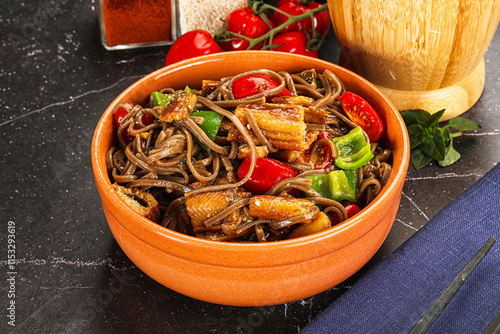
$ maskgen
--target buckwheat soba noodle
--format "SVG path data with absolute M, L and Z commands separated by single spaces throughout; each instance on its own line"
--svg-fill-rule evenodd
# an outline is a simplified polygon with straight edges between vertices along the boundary
M 210 240 L 231 241 L 272 241 L 303 236 L 328 228 L 345 220 L 368 205 L 378 194 L 387 181 L 391 171 L 391 151 L 370 140 L 367 132 L 351 120 L 340 97 L 346 92 L 339 79 L 329 69 L 320 74 L 313 70 L 305 70 L 299 73 L 277 72 L 261 69 L 215 80 L 203 80 L 198 88 L 188 87 L 181 89 L 166 88 L 150 94 L 149 102 L 144 105 L 134 105 L 125 101 L 116 106 L 114 113 L 117 129 L 117 144 L 109 149 L 106 156 L 108 170 L 117 194 L 134 210 L 145 217 L 172 230 Z

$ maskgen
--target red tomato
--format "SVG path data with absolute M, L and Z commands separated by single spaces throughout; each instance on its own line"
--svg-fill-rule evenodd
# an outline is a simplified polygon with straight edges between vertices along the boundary
M 354 203 L 351 203 L 345 206 L 345 207 L 347 215 L 347 218 L 350 218 L 356 214 L 360 211 L 360 209 L 358 205 Z M 339 223 L 341 221 L 336 213 L 331 214 L 333 215 L 329 215 L 332 225 L 333 226 Z
M 128 110 L 123 107 L 119 107 L 114 114 L 115 123 L 118 128 L 121 124 L 123 119 L 128 113 Z M 133 141 L 135 137 L 129 132 L 128 127 L 124 133 L 122 133 L 122 137 L 126 144 L 132 141 Z M 142 117 L 142 122 L 144 125 L 148 125 L 152 123 L 153 123 L 154 119 L 151 115 L 147 114 Z M 128 103 L 128 104 L 132 109 L 133 105 L 134 104 Z M 134 128 L 137 128 L 137 125 L 135 125 Z
M 255 14 L 251 8 L 245 7 L 234 11 L 229 14 L 226 19 L 228 32 L 236 33 L 253 39 L 260 37 L 270 31 L 274 27 L 269 27 L 267 23 L 259 16 Z M 221 42 L 221 46 L 225 51 L 240 50 L 246 50 L 249 46 L 249 41 L 230 35 L 230 36 L 235 39 L 227 42 Z M 264 41 L 254 46 L 253 50 L 258 50 L 262 48 Z
M 256 165 L 250 178 L 243 186 L 247 190 L 255 194 L 264 194 L 274 186 L 275 184 L 284 179 L 297 176 L 297 172 L 293 169 L 284 163 L 270 158 L 256 158 Z M 246 176 L 249 170 L 251 162 L 251 158 L 245 158 L 238 169 L 237 174 L 238 179 L 241 180 Z
M 316 50 L 311 50 L 307 49 L 307 43 L 308 39 L 304 32 L 300 31 L 291 31 L 281 34 L 277 35 L 273 40 L 273 44 L 281 45 L 279 47 L 273 48 L 273 50 L 299 54 L 317 58 L 319 58 L 318 51 Z
M 384 126 L 378 114 L 369 103 L 357 94 L 350 92 L 346 92 L 340 97 L 344 111 L 353 122 L 361 127 L 367 134 L 371 142 L 375 142 L 380 139 L 384 131 Z
M 322 4 L 315 2 L 313 2 L 308 5 L 304 4 L 298 0 L 281 0 L 276 7 L 281 10 L 289 14 L 294 16 L 306 13 L 306 12 L 321 6 Z M 324 10 L 314 15 L 314 29 L 323 36 L 328 33 L 330 26 L 330 19 L 328 10 Z M 298 31 L 303 30 L 309 35 L 311 35 L 313 28 L 311 20 L 307 18 L 286 27 L 281 33 L 292 31 Z M 279 12 L 275 12 L 272 19 L 275 26 L 279 26 L 288 20 L 287 16 Z
M 270 76 L 263 74 L 251 74 L 253 75 L 244 76 L 237 79 L 233 82 L 232 88 L 235 99 L 239 99 L 254 95 L 259 93 L 265 91 L 278 87 L 280 85 L 280 81 Z M 285 87 L 284 90 L 276 96 L 289 96 L 291 95 L 290 91 Z
M 165 66 L 175 63 L 182 60 L 213 53 L 224 52 L 213 38 L 209 32 L 202 30 L 192 30 L 182 35 L 174 42 L 170 48 L 165 61 Z
M 323 169 L 329 166 L 333 163 L 333 158 L 330 146 L 329 146 L 325 144 L 323 147 L 319 149 L 318 156 L 318 160 L 314 161 L 315 165 L 315 169 Z M 314 141 L 310 146 L 308 154 L 310 155 L 312 153 L 312 149 L 318 140 L 323 139 L 325 138 L 330 140 L 330 136 L 328 132 L 324 131 L 321 131 L 318 135 Z

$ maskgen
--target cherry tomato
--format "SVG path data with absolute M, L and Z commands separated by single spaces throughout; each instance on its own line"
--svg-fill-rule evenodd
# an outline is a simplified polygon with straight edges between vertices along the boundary
M 128 110 L 124 107 L 119 107 L 114 114 L 115 123 L 118 128 L 122 123 L 123 118 L 128 114 Z M 135 137 L 129 132 L 128 127 L 127 129 L 122 135 L 123 140 L 127 143 L 133 141 Z M 142 122 L 144 125 L 148 125 L 152 123 L 153 123 L 154 119 L 151 115 L 147 114 L 142 117 Z M 134 104 L 128 103 L 128 104 L 132 109 L 133 105 Z M 134 128 L 137 128 L 137 125 L 135 125 Z
M 255 167 L 250 178 L 243 186 L 243 187 L 254 194 L 264 194 L 274 186 L 275 184 L 284 179 L 297 176 L 297 172 L 293 169 L 284 163 L 270 158 L 257 158 Z M 239 167 L 237 173 L 238 180 L 242 180 L 246 176 L 249 170 L 251 162 L 251 158 L 245 158 Z
M 281 0 L 276 7 L 281 10 L 291 15 L 299 15 L 321 6 L 321 4 L 313 1 L 308 6 L 297 0 Z M 314 29 L 323 36 L 328 33 L 330 26 L 330 19 L 328 10 L 324 10 L 314 15 Z M 287 27 L 280 32 L 283 33 L 293 31 L 298 31 L 302 30 L 310 36 L 313 30 L 312 22 L 310 18 L 306 18 Z M 275 12 L 272 19 L 275 26 L 279 26 L 288 20 L 287 16 L 279 12 Z
M 315 164 L 315 169 L 323 169 L 327 167 L 333 163 L 333 158 L 330 146 L 329 146 L 325 144 L 324 146 L 319 149 L 318 154 L 318 160 L 314 162 Z M 322 139 L 326 139 L 325 138 L 330 140 L 330 136 L 328 132 L 324 131 L 321 131 L 316 138 L 312 144 L 310 145 L 308 155 L 311 155 L 312 151 L 312 149 L 318 140 Z
M 233 94 L 236 99 L 240 99 L 260 93 L 260 92 L 269 90 L 277 87 L 280 85 L 280 81 L 268 75 L 264 74 L 250 74 L 252 75 L 244 76 L 239 78 L 234 81 L 232 86 Z M 279 94 L 276 96 L 289 96 L 291 95 L 290 91 L 286 88 Z
M 226 19 L 227 25 L 227 31 L 239 34 L 254 39 L 260 37 L 270 31 L 274 27 L 271 27 L 259 16 L 255 14 L 251 8 L 245 7 L 234 11 L 229 14 Z M 225 51 L 240 50 L 246 50 L 249 46 L 249 41 L 230 35 L 234 40 L 226 42 L 221 42 L 221 46 Z M 252 49 L 258 50 L 262 48 L 264 42 L 261 42 Z M 271 20 L 268 20 L 272 24 Z
M 358 205 L 354 203 L 351 203 L 347 205 L 346 204 L 345 209 L 347 213 L 347 218 L 350 218 L 356 214 L 360 211 L 360 209 Z M 336 213 L 332 213 L 334 214 L 329 215 L 332 225 L 333 226 L 339 223 L 341 221 Z
M 170 48 L 165 61 L 165 66 L 175 63 L 182 60 L 213 53 L 224 52 L 213 38 L 210 33 L 204 30 L 192 30 L 182 35 L 174 42 Z
M 308 39 L 304 32 L 300 31 L 291 31 L 281 34 L 277 35 L 273 40 L 273 44 L 282 45 L 277 47 L 272 50 L 299 54 L 317 58 L 319 58 L 318 51 L 316 50 L 311 50 L 307 49 L 307 43 Z
M 357 94 L 350 92 L 345 92 L 340 98 L 344 110 L 350 119 L 364 130 L 368 136 L 371 142 L 375 142 L 380 139 L 384 131 L 384 126 L 378 114 L 369 103 Z

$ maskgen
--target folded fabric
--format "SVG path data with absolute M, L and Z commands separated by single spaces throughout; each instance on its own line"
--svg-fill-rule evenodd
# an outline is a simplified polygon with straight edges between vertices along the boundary
M 396 250 L 364 275 L 345 293 L 302 330 L 300 334 L 315 333 L 408 333 L 414 325 L 459 272 L 490 237 L 496 238 L 497 242 L 430 328 L 428 333 L 482 333 L 500 311 L 500 163 L 449 204 L 421 229 Z

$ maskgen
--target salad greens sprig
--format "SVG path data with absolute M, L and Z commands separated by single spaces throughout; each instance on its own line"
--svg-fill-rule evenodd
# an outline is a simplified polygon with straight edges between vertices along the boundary
M 402 112 L 402 116 L 407 127 L 410 139 L 411 153 L 411 160 L 413 165 L 417 170 L 426 166 L 432 161 L 436 160 L 440 166 L 445 167 L 451 165 L 460 159 L 460 153 L 453 148 L 453 139 L 462 135 L 462 131 L 469 131 L 479 129 L 479 125 L 473 121 L 460 117 L 456 117 L 449 120 L 447 125 L 443 127 L 439 127 L 439 121 L 444 113 L 444 109 L 432 114 L 424 110 L 409 110 Z M 452 133 L 451 129 L 458 130 Z

